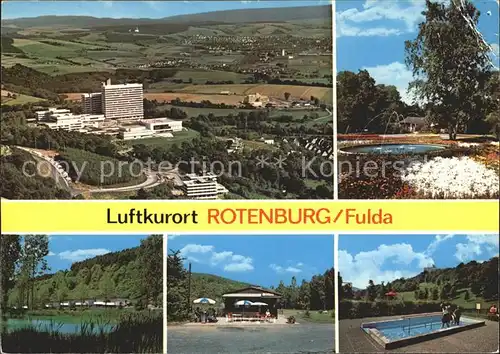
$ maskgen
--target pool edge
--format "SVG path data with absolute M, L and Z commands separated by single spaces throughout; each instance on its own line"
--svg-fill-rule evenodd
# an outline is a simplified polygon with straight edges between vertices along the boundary
M 470 329 L 481 327 L 486 325 L 486 321 L 479 321 L 481 322 L 472 323 L 464 326 L 447 328 L 447 329 L 420 335 L 412 337 L 394 341 L 389 341 L 385 343 L 384 348 L 389 350 L 394 349 L 413 344 L 446 336 L 452 334 L 461 332 Z

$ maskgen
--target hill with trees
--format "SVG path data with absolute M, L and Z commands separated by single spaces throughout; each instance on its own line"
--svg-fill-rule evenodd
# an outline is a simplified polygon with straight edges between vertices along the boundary
M 432 268 L 424 271 L 412 278 L 399 278 L 387 283 L 375 284 L 371 280 L 366 289 L 356 291 L 348 284 L 343 285 L 339 294 L 341 300 L 372 301 L 382 301 L 388 298 L 384 295 L 391 289 L 399 294 L 395 300 L 421 302 L 451 302 L 466 308 L 475 308 L 475 302 L 487 303 L 492 302 L 498 302 L 498 256 L 484 262 L 472 261 L 466 264 L 462 263 L 453 268 Z
M 105 300 L 115 298 L 129 299 L 138 308 L 145 308 L 149 303 L 159 307 L 162 303 L 163 283 L 161 275 L 162 265 L 162 235 L 152 235 L 141 241 L 141 245 L 137 247 L 107 254 L 82 261 L 73 263 L 69 270 L 62 270 L 52 274 L 45 274 L 48 270 L 45 258 L 48 254 L 48 240 L 47 236 L 38 235 L 24 236 L 22 241 L 20 236 L 9 235 L 4 237 L 15 240 L 10 244 L 18 244 L 19 249 L 17 258 L 13 257 L 9 263 L 14 263 L 14 281 L 8 294 L 8 303 L 10 307 L 27 305 L 30 309 L 43 308 L 46 303 L 53 302 L 60 302 L 72 300 L 97 299 Z M 31 239 L 36 240 L 41 251 L 37 253 L 40 257 L 34 262 L 27 247 Z M 28 268 L 37 270 L 34 272 L 27 272 Z M 2 262 L 2 272 L 4 266 Z
M 80 28 L 110 27 L 125 26 L 128 28 L 132 26 L 185 24 L 196 25 L 207 23 L 221 23 L 225 24 L 236 23 L 274 22 L 295 21 L 311 19 L 326 19 L 331 20 L 331 6 L 327 5 L 320 6 L 306 6 L 282 8 L 270 8 L 217 11 L 204 13 L 174 16 L 158 19 L 138 18 L 140 19 L 122 18 L 118 19 L 112 18 L 99 18 L 88 16 L 42 16 L 30 18 L 4 19 L 1 23 L 3 28 L 21 28 L 55 26 L 66 26 Z

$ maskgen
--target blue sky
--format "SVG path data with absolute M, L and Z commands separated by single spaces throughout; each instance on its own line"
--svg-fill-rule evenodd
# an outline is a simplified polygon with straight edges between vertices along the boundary
M 181 235 L 179 236 L 168 236 L 167 248 L 174 250 L 181 250 L 181 254 L 186 258 L 185 267 L 191 261 L 193 272 L 206 273 L 265 287 L 278 286 L 281 279 L 286 284 L 290 283 L 292 276 L 296 277 L 297 283 L 301 283 L 302 279 L 309 281 L 313 275 L 322 274 L 333 265 L 334 242 L 333 236 L 325 235 L 255 235 L 251 236 L 243 235 L 221 235 L 201 236 Z
M 147 236 L 109 235 L 58 235 L 49 237 L 49 256 L 45 257 L 52 272 L 69 269 L 72 263 L 108 253 L 122 250 L 139 246 L 141 240 L 147 237 Z
M 307 1 L 49 1 L 32 2 L 12 1 L 2 1 L 2 18 L 34 17 L 44 15 L 78 15 L 100 17 L 125 18 L 160 18 L 178 15 L 236 9 L 285 7 L 327 4 L 327 1 L 320 1 L 311 0 Z
M 417 27 L 423 17 L 421 13 L 425 6 L 425 0 L 387 1 L 359 0 L 352 1 L 344 0 L 336 2 L 337 40 L 337 67 L 339 71 L 348 70 L 356 72 L 361 69 L 367 69 L 378 83 L 394 85 L 398 88 L 402 96 L 409 103 L 411 97 L 406 94 L 407 83 L 412 81 L 412 76 L 404 64 L 404 41 L 416 39 Z M 497 0 L 489 0 L 485 1 L 472 1 L 481 12 L 478 28 L 487 42 L 491 45 L 497 56 L 492 55 L 498 68 L 498 32 L 499 21 Z
M 424 267 L 434 265 L 439 268 L 455 267 L 462 262 L 466 263 L 472 260 L 480 262 L 499 255 L 499 235 L 464 235 L 445 234 L 441 235 L 339 235 L 339 257 L 338 268 L 344 282 L 351 282 L 356 288 L 365 288 L 371 278 L 377 285 L 382 281 L 386 282 L 402 277 L 411 277 L 420 273 Z

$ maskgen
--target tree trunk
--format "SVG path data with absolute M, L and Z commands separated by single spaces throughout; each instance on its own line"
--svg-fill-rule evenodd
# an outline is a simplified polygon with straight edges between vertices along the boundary
M 448 125 L 448 129 L 449 139 L 452 140 L 456 140 L 458 127 L 458 123 L 449 123 Z

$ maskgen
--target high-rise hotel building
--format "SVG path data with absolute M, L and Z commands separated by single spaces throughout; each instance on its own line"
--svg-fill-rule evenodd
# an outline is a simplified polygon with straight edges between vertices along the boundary
M 91 93 L 83 94 L 81 95 L 81 99 L 83 111 L 84 114 L 102 114 L 103 102 L 103 97 L 101 92 L 96 92 L 98 93 Z
M 135 83 L 131 84 L 118 84 L 112 85 L 110 78 L 102 85 L 102 109 L 106 119 L 144 119 L 143 97 L 143 85 Z

